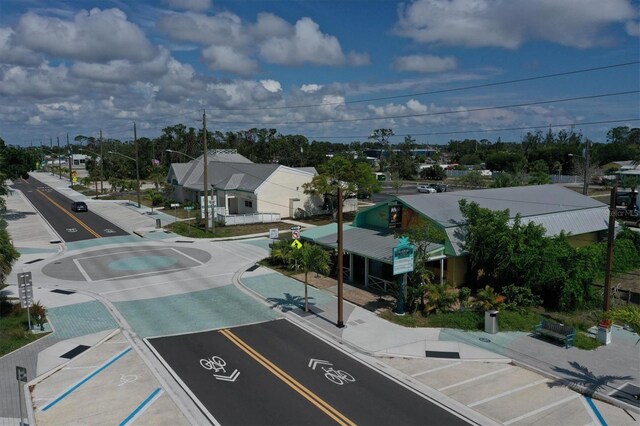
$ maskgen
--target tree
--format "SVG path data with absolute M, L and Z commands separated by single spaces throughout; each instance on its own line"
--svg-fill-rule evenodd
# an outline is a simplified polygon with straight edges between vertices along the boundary
M 462 176 L 458 179 L 458 183 L 464 186 L 475 187 L 481 187 L 485 186 L 485 180 L 479 171 L 471 171 L 466 174 Z
M 532 164 L 529 169 L 529 185 L 541 185 L 551 183 L 551 179 L 549 175 L 548 169 L 548 165 L 542 160 L 538 160 Z
M 446 172 L 441 166 L 437 165 L 432 165 L 434 166 L 424 168 L 420 172 L 420 176 L 422 179 L 437 180 L 442 180 L 447 177 Z
M 327 251 L 318 245 L 308 243 L 304 243 L 301 249 L 295 250 L 297 249 L 292 250 L 289 264 L 291 268 L 304 272 L 305 296 L 305 304 L 304 308 L 305 312 L 308 312 L 308 272 L 316 272 L 325 275 L 330 271 L 330 257 Z
M 314 177 L 311 182 L 303 184 L 304 194 L 316 195 L 325 198 L 325 203 L 324 208 L 334 214 L 337 204 L 337 194 L 338 184 L 342 189 L 343 200 L 349 198 L 355 197 L 358 192 L 365 192 L 370 194 L 380 192 L 381 189 L 380 184 L 376 179 L 371 166 L 367 163 L 360 161 L 350 160 L 342 156 L 336 156 L 318 167 L 320 174 Z

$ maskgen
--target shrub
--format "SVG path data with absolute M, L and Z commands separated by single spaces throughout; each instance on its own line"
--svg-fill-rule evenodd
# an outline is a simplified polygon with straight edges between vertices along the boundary
M 482 330 L 484 326 L 484 318 L 481 313 L 472 311 L 459 311 L 457 312 L 451 312 L 435 314 L 429 317 L 429 325 L 433 327 L 441 327 L 461 329 L 469 331 L 478 330 Z
M 499 309 L 504 302 L 505 301 L 505 297 L 496 293 L 493 288 L 487 285 L 484 289 L 478 290 L 473 304 L 473 308 L 477 310 L 483 311 L 495 309 Z
M 513 309 L 536 306 L 540 305 L 542 301 L 540 297 L 536 295 L 534 295 L 529 287 L 515 285 L 514 283 L 503 288 L 502 291 L 506 298 L 506 304 L 508 309 Z

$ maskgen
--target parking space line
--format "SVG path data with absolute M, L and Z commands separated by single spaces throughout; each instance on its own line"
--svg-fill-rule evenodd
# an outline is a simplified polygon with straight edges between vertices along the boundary
M 533 387 L 548 381 L 548 379 L 542 379 L 516 388 L 508 390 L 510 391 L 503 392 L 481 400 L 466 405 L 470 408 L 506 396 L 515 393 L 528 388 Z
M 507 366 L 507 367 L 494 371 L 483 374 L 470 379 L 466 380 L 450 385 L 437 389 L 439 391 L 443 391 L 452 388 L 478 380 L 491 376 L 495 374 L 501 373 L 512 368 L 511 366 Z
M 156 388 L 134 411 L 121 422 L 119 426 L 124 426 L 129 424 L 136 420 L 136 418 L 140 416 L 154 401 L 158 399 L 163 392 L 162 388 Z
M 52 401 L 41 408 L 41 411 L 46 411 L 60 402 L 85 383 L 107 368 L 125 355 L 132 350 L 132 347 L 129 347 L 120 353 L 113 357 L 98 369 L 84 378 L 79 382 L 63 393 Z
M 595 425 L 600 424 L 603 426 L 608 426 L 604 418 L 595 405 L 591 397 L 585 396 L 582 399 L 584 405 L 585 405 L 590 416 L 593 420 Z
M 453 367 L 461 364 L 461 362 L 455 362 L 450 364 L 449 364 L 431 369 L 416 373 L 412 374 L 411 377 L 415 377 L 437 371 Z
M 350 425 L 355 426 L 355 423 L 349 419 L 343 414 L 293 378 L 259 353 L 245 342 L 238 337 L 228 329 L 218 330 L 224 336 L 237 346 L 248 355 L 264 367 L 279 379 L 330 417 L 340 425 Z
M 517 417 L 503 423 L 505 425 L 509 425 L 547 410 L 575 399 L 581 397 L 581 394 L 575 393 L 571 396 L 563 399 L 547 405 L 539 408 Z

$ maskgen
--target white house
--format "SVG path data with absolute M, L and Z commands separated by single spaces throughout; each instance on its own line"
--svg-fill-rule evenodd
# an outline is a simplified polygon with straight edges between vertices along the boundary
M 212 205 L 218 220 L 225 216 L 240 215 L 271 214 L 279 218 L 292 218 L 316 215 L 327 212 L 322 210 L 323 201 L 322 197 L 304 194 L 303 184 L 310 182 L 317 173 L 315 168 L 295 168 L 274 164 L 256 164 L 239 154 L 234 150 L 210 150 L 208 154 L 208 182 Z M 187 200 L 199 202 L 204 192 L 204 171 L 202 156 L 187 163 L 172 163 L 166 180 L 174 187 L 172 198 L 180 202 Z

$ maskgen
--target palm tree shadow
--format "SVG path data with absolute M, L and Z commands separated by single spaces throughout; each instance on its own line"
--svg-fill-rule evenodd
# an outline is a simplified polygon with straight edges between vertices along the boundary
M 585 390 L 587 394 L 592 395 L 596 392 L 601 391 L 604 393 L 610 393 L 607 391 L 602 391 L 606 388 L 610 390 L 616 389 L 620 392 L 624 392 L 614 386 L 613 382 L 620 381 L 629 381 L 634 379 L 632 376 L 606 375 L 599 376 L 595 374 L 586 367 L 574 361 L 568 363 L 574 368 L 572 369 L 554 366 L 553 370 L 565 379 L 557 379 L 548 383 L 548 387 L 566 386 L 568 381 L 579 386 Z
M 267 301 L 273 304 L 273 307 L 278 307 L 284 312 L 290 311 L 298 308 L 304 310 L 304 304 L 305 300 L 303 296 L 294 296 L 289 293 L 285 293 L 283 298 L 274 298 L 276 297 L 267 298 Z M 314 305 L 312 301 L 313 297 L 309 296 L 308 299 L 308 303 L 309 309 Z

